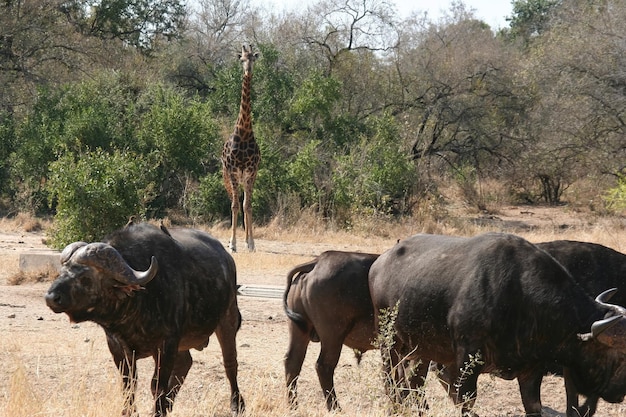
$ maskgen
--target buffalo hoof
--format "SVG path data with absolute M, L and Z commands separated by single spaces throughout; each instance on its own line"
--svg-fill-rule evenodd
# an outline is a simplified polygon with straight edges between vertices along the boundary
M 242 397 L 239 393 L 232 394 L 230 407 L 231 409 L 231 413 L 233 417 L 239 416 L 241 414 L 245 411 L 245 403 Z

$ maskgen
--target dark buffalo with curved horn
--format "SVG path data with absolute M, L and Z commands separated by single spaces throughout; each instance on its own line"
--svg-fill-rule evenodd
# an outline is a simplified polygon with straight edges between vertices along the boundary
M 394 343 L 388 368 L 400 373 L 405 369 L 397 364 L 416 359 L 416 366 L 410 375 L 395 375 L 400 379 L 406 378 L 411 389 L 422 387 L 430 360 L 443 365 L 450 381 L 457 381 L 450 388 L 450 395 L 456 403 L 462 403 L 461 411 L 464 416 L 476 416 L 472 410 L 475 399 L 478 374 L 492 373 L 507 379 L 517 378 L 526 416 L 541 416 L 540 385 L 544 371 L 558 365 L 567 369 L 568 376 L 581 394 L 591 397 L 596 396 L 611 402 L 622 402 L 626 393 L 626 320 L 624 308 L 606 303 L 611 292 L 604 293 L 595 301 L 575 282 L 567 270 L 545 251 L 521 238 L 505 234 L 492 233 L 470 238 L 430 235 L 417 235 L 402 241 L 380 256 L 370 269 L 369 283 L 376 316 L 383 310 L 397 308 L 397 314 L 394 324 Z
M 594 296 L 609 288 L 616 288 L 617 292 L 613 292 L 610 301 L 615 304 L 626 305 L 626 255 L 608 247 L 594 243 L 565 240 L 558 240 L 549 242 L 537 243 L 538 247 L 546 251 L 567 269 L 575 280 L 587 294 Z M 566 413 L 567 417 L 585 416 L 590 417 L 596 413 L 599 396 L 589 396 L 581 407 L 579 406 L 578 397 L 578 391 L 566 375 L 567 406 Z M 551 369 L 552 372 L 559 373 L 560 370 Z
M 122 375 L 124 388 L 129 398 L 123 414 L 134 414 L 134 388 L 136 377 L 136 360 L 151 356 L 156 363 L 151 388 L 155 399 L 154 416 L 162 416 L 167 414 L 192 364 L 190 349 L 202 349 L 207 346 L 211 334 L 215 333 L 222 349 L 224 365 L 231 390 L 231 410 L 235 416 L 245 407 L 237 383 L 237 368 L 236 335 L 241 323 L 236 297 L 236 271 L 234 261 L 219 242 L 206 233 L 191 229 L 171 229 L 168 233 L 147 223 L 135 224 L 131 222 L 124 228 L 115 232 L 100 242 L 93 243 L 77 242 L 68 245 L 61 254 L 62 267 L 59 276 L 52 284 L 44 298 L 49 306 L 55 313 L 66 313 L 73 322 L 93 321 L 104 329 L 111 354 Z
M 374 254 L 334 251 L 322 252 L 315 260 L 294 267 L 287 275 L 287 285 L 284 294 L 284 309 L 289 319 L 289 346 L 284 362 L 289 399 L 292 406 L 296 406 L 296 385 L 310 340 L 321 343 L 321 350 L 316 363 L 316 369 L 328 410 L 339 408 L 334 387 L 334 372 L 344 344 L 360 353 L 375 348 L 372 344 L 376 336 L 374 324 L 373 309 L 369 293 L 368 280 L 369 268 L 378 256 Z

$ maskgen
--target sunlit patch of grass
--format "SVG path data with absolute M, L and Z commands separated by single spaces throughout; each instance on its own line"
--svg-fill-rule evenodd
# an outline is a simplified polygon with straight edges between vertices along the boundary
M 34 283 L 48 282 L 52 282 L 58 277 L 59 273 L 55 267 L 48 265 L 49 266 L 27 271 L 20 270 L 10 276 L 6 280 L 7 285 L 18 285 Z

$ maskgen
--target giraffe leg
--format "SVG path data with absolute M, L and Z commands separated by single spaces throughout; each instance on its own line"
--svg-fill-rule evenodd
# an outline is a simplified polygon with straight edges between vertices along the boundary
M 248 185 L 244 191 L 243 209 L 244 217 L 244 226 L 246 238 L 247 247 L 250 252 L 255 252 L 255 246 L 253 236 L 252 211 L 251 198 L 252 200 L 252 186 Z
M 226 161 L 223 155 L 223 169 L 222 173 L 225 189 L 231 201 L 231 237 L 229 241 L 229 248 L 232 253 L 236 253 L 236 231 L 239 209 L 238 183 L 235 176 L 228 170 Z M 225 147 L 225 153 L 226 151 L 226 145 Z
M 229 243 L 229 248 L 232 253 L 236 253 L 236 232 L 239 210 L 239 203 L 238 196 L 234 195 L 231 198 L 231 212 L 232 216 L 231 225 L 231 237 Z

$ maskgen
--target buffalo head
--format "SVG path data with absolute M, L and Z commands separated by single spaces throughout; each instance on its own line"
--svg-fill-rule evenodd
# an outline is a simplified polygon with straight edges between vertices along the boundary
M 586 341 L 594 339 L 607 346 L 619 348 L 626 350 L 626 309 L 618 305 L 609 304 L 607 301 L 614 295 L 618 289 L 614 288 L 601 293 L 596 299 L 597 302 L 610 309 L 615 314 L 597 321 L 592 324 L 590 333 L 579 335 L 580 339 Z
M 59 276 L 53 283 L 45 296 L 46 304 L 56 313 L 66 312 L 72 321 L 78 322 L 90 319 L 90 315 L 97 307 L 106 305 L 109 301 L 124 298 L 133 294 L 133 291 L 141 289 L 156 276 L 158 265 L 156 258 L 152 257 L 149 269 L 143 272 L 132 269 L 116 249 L 105 243 L 96 243 L 74 242 L 66 247 L 62 252 L 60 257 L 62 268 Z

